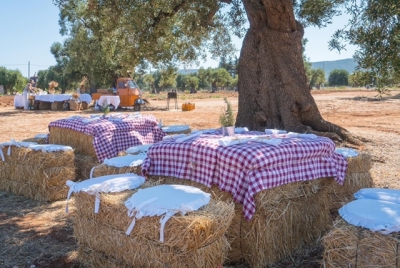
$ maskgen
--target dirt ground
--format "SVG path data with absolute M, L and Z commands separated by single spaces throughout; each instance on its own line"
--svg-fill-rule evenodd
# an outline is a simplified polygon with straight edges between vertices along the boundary
M 65 200 L 54 202 L 36 202 L 23 197 L 0 191 L 0 267 L 83 267 L 76 260 L 76 251 L 77 246 L 72 236 L 72 223 L 73 213 L 65 214 Z M 370 171 L 376 187 L 385 187 L 400 189 L 400 168 L 398 164 L 400 157 L 400 91 L 393 91 L 391 96 L 383 99 L 374 98 L 377 92 L 362 90 L 340 90 L 336 91 L 312 91 L 323 118 L 344 127 L 354 134 L 366 140 L 365 145 L 361 149 L 372 154 L 374 165 Z M 182 95 L 178 101 L 178 107 L 187 102 L 195 103 L 196 109 L 189 112 L 184 112 L 179 109 L 166 110 L 166 100 L 147 99 L 151 102 L 142 108 L 141 114 L 152 114 L 162 121 L 164 125 L 178 125 L 187 124 L 193 129 L 219 128 L 218 117 L 224 104 L 221 97 L 226 96 L 231 100 L 234 110 L 237 110 L 237 93 L 227 93 L 219 92 L 214 94 L 206 93 Z M 53 121 L 75 115 L 88 115 L 94 113 L 100 113 L 91 109 L 84 111 L 28 111 L 13 109 L 13 97 L 0 97 L 0 143 L 12 140 L 20 140 L 31 138 L 38 134 L 48 133 L 48 124 Z M 318 243 L 315 248 L 311 249 L 308 256 L 294 256 L 273 267 L 318 267 L 318 263 L 322 258 L 322 248 Z M 128 113 L 132 110 L 117 110 L 116 112 Z M 69 204 L 73 212 L 73 201 Z

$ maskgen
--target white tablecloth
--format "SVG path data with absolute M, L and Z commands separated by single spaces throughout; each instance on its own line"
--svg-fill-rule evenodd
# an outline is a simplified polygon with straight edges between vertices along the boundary
M 98 100 L 97 104 L 101 106 L 104 106 L 108 104 L 112 104 L 116 109 L 119 106 L 120 102 L 120 97 L 118 96 L 100 96 L 99 100 Z
M 24 107 L 25 104 L 24 97 L 23 95 L 15 95 L 14 98 L 14 106 L 15 108 L 20 107 Z
M 70 94 L 49 94 L 47 95 L 42 95 L 36 96 L 35 100 L 37 100 L 47 102 L 53 102 L 57 101 L 58 102 L 62 102 L 70 99 L 72 95 Z M 90 95 L 91 94 L 81 94 L 80 97 L 79 97 L 82 102 L 85 102 L 90 103 L 92 99 Z

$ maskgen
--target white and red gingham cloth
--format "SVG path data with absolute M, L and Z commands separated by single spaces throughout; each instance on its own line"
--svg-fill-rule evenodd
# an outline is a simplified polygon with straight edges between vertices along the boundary
M 243 205 L 243 212 L 246 219 L 250 220 L 256 211 L 254 196 L 258 192 L 292 182 L 304 181 L 326 177 L 334 177 L 339 184 L 343 184 L 347 167 L 347 162 L 344 157 L 335 152 L 335 145 L 329 138 L 319 137 L 313 139 L 301 138 L 283 138 L 281 143 L 277 146 L 255 142 L 251 142 L 224 147 L 219 145 L 218 140 L 223 136 L 216 134 L 202 134 L 181 142 L 177 142 L 173 139 L 166 139 L 152 146 L 148 151 L 148 156 L 144 161 L 142 167 L 143 176 L 152 175 L 170 176 L 183 179 L 188 179 L 205 185 L 209 187 L 214 184 L 224 191 L 231 193 L 235 201 Z M 251 135 L 265 135 L 265 133 L 257 132 L 250 132 L 242 135 L 236 134 L 245 137 Z
M 93 137 L 93 145 L 99 162 L 103 162 L 107 158 L 111 158 L 117 156 L 119 152 L 123 151 L 131 147 L 146 144 L 152 144 L 161 141 L 166 134 L 159 128 L 157 120 L 154 116 L 150 115 L 132 116 L 122 115 L 111 118 L 102 118 L 98 117 L 94 118 L 88 118 L 76 116 L 51 122 L 49 125 L 50 135 L 52 127 L 64 128 L 84 133 Z

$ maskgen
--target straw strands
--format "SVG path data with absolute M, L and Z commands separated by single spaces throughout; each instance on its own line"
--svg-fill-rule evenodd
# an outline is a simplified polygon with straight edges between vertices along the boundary
M 75 165 L 76 181 L 80 181 L 85 180 L 90 178 L 90 173 L 92 168 L 97 166 L 100 164 L 97 158 L 97 157 L 88 156 L 75 153 Z
M 325 197 L 322 193 L 324 179 L 315 180 L 288 184 L 278 187 L 260 192 L 255 197 L 257 210 L 250 222 L 244 219 L 241 205 L 235 202 L 235 215 L 228 230 L 227 235 L 231 248 L 228 254 L 228 263 L 237 263 L 245 261 L 252 267 L 264 267 L 269 264 L 273 264 L 284 257 L 289 256 L 294 250 L 299 248 L 316 240 L 328 227 L 329 220 L 328 205 Z M 231 195 L 218 189 L 215 185 L 211 189 L 203 185 L 187 180 L 168 177 L 151 176 L 147 179 L 155 184 L 179 184 L 196 186 L 204 191 L 211 193 L 213 198 L 220 200 L 225 200 L 232 201 Z
M 183 215 L 178 214 L 174 216 L 166 223 L 164 231 L 165 235 L 164 243 L 160 244 L 185 250 L 202 247 L 219 237 L 224 235 L 233 217 L 233 203 L 212 200 L 210 203 L 199 210 Z M 125 232 L 132 220 L 127 214 L 127 209 L 123 202 L 130 197 L 135 191 L 125 191 L 120 193 L 102 193 L 99 213 L 94 215 L 94 209 L 95 197 L 84 192 L 81 192 L 74 195 L 77 212 L 77 217 L 90 219 L 94 218 L 98 224 L 108 225 L 114 228 Z M 136 222 L 136 224 L 130 236 L 141 237 L 158 242 L 160 237 L 160 225 L 159 221 L 161 217 L 144 217 Z
M 330 211 L 334 212 L 336 211 L 345 204 L 353 200 L 353 194 L 359 190 L 363 188 L 369 188 L 373 187 L 373 181 L 371 175 L 369 171 L 372 166 L 372 158 L 369 154 L 365 153 L 360 153 L 358 156 L 354 157 L 347 158 L 348 164 L 345 180 L 343 185 L 339 185 L 333 178 L 327 180 L 324 186 L 324 193 L 327 197 Z
M 351 225 L 342 219 L 340 218 L 335 222 L 332 230 L 327 234 L 323 238 L 324 253 L 323 256 L 323 265 L 328 268 L 331 267 L 356 267 L 360 268 L 367 267 L 398 267 L 398 262 L 399 254 L 398 250 L 400 241 L 399 233 L 393 233 L 389 235 L 383 235 L 378 232 L 373 232 L 367 229 Z
M 42 137 L 36 137 L 32 138 L 24 139 L 23 142 L 35 142 L 39 144 L 45 144 L 47 143 L 47 139 Z
M 101 165 L 94 167 L 92 177 L 98 177 L 108 175 L 118 174 L 135 173 L 133 174 L 141 175 L 141 165 L 139 166 L 125 167 L 119 167 L 109 166 L 103 163 Z
M 49 139 L 49 143 L 54 144 L 68 145 L 74 148 L 76 154 L 82 154 L 80 155 L 90 156 L 94 158 L 97 158 L 93 144 L 93 137 L 89 135 L 77 131 L 64 128 L 55 127 L 51 127 L 49 131 L 50 132 Z
M 233 211 L 234 207 L 233 203 L 211 200 L 209 204 L 198 210 L 182 215 L 178 214 L 174 216 L 166 223 L 164 231 L 165 239 L 163 243 L 159 241 L 160 237 L 160 217 L 146 217 L 136 220 L 136 224 L 131 234 L 127 236 L 125 232 L 132 220 L 127 214 L 127 210 L 124 203 L 136 190 L 131 190 L 118 193 L 102 193 L 99 213 L 95 215 L 94 210 L 95 197 L 83 192 L 74 195 L 76 210 L 76 216 L 74 230 L 74 234 L 81 247 L 80 252 L 85 255 L 86 247 L 96 252 L 96 257 L 101 258 L 103 263 L 107 263 L 110 258 L 120 262 L 123 268 L 125 264 L 137 267 L 216 267 L 224 262 L 229 245 L 225 237 L 226 232 L 234 215 Z M 89 258 L 88 263 L 99 263 L 100 260 Z M 148 182 L 144 187 L 153 186 Z M 81 258 L 84 262 L 86 257 Z
M 23 195 L 29 198 L 39 201 L 52 201 L 61 199 L 66 197 L 68 190 L 64 183 L 68 180 L 75 180 L 74 154 L 72 150 L 64 151 L 45 152 L 25 147 L 8 146 L 2 149 L 6 160 L 0 162 L 0 189 L 11 192 L 18 195 Z M 7 154 L 8 147 L 10 150 L 10 155 Z
M 115 267 L 174 267 L 178 268 L 185 267 L 217 267 L 221 266 L 225 258 L 225 253 L 229 246 L 225 236 L 220 237 L 211 243 L 203 247 L 191 250 L 184 250 L 184 251 L 136 236 L 126 236 L 124 231 L 114 229 L 112 226 L 98 224 L 95 220 L 90 220 L 83 218 L 75 219 L 74 234 L 77 239 L 80 246 L 80 252 L 88 247 L 96 252 L 98 258 L 103 257 L 101 263 L 103 263 L 111 258 L 122 264 Z M 78 255 L 79 260 L 84 263 L 89 264 L 93 261 L 93 257 L 87 260 L 85 255 L 82 256 Z M 92 266 L 95 267 L 109 267 L 107 266 Z M 99 263 L 99 259 L 95 262 Z

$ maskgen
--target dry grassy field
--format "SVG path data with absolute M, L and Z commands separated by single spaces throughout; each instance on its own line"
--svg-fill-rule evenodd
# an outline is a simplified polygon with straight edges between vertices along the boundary
M 30 267 L 34 265 L 38 267 L 82 267 L 76 260 L 76 251 L 77 246 L 72 236 L 73 202 L 70 202 L 70 214 L 65 214 L 65 200 L 50 203 L 44 202 L 36 202 L 23 197 L 0 191 L 0 267 Z M 385 187 L 400 189 L 400 169 L 399 165 L 400 155 L 400 91 L 392 91 L 391 96 L 380 99 L 375 97 L 376 92 L 363 90 L 322 90 L 312 92 L 322 115 L 325 119 L 344 127 L 355 135 L 363 138 L 367 142 L 359 149 L 372 154 L 373 164 L 371 174 L 376 187 Z M 227 96 L 237 112 L 237 93 L 231 92 L 218 92 L 216 93 L 180 94 L 178 101 L 178 107 L 187 102 L 195 103 L 196 109 L 189 112 L 184 112 L 179 109 L 166 109 L 165 92 L 158 96 L 146 96 L 150 103 L 145 105 L 142 110 L 141 114 L 152 114 L 163 121 L 163 125 L 177 125 L 187 124 L 193 129 L 219 128 L 218 117 L 224 104 L 222 98 Z M 13 109 L 13 97 L 0 97 L 0 142 L 31 138 L 38 134 L 47 133 L 49 123 L 55 120 L 79 114 L 84 115 L 100 113 L 91 109 L 84 111 L 27 111 Z M 307 257 L 294 256 L 273 267 L 319 267 L 322 249 L 318 242 Z M 134 111 L 126 110 L 119 110 L 115 112 L 129 113 Z

